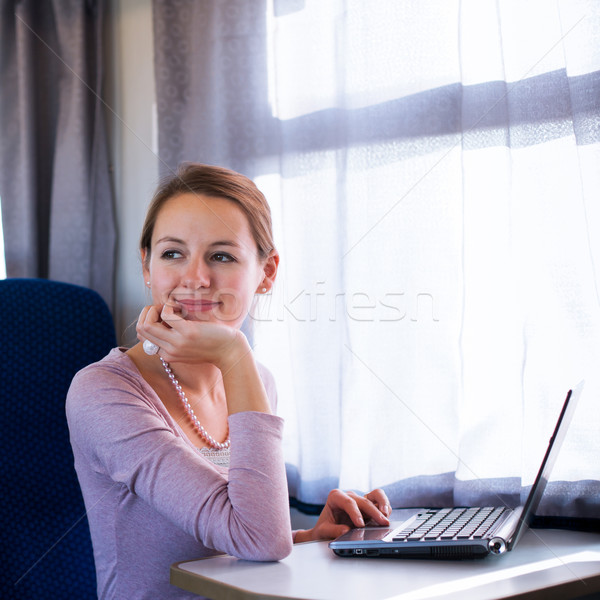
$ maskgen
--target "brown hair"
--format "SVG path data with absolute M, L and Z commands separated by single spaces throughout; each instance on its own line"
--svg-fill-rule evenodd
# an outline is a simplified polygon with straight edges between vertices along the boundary
M 263 194 L 250 179 L 234 171 L 225 168 L 197 163 L 182 163 L 174 174 L 169 175 L 160 181 L 148 209 L 140 240 L 140 248 L 147 251 L 147 261 L 150 256 L 152 236 L 157 217 L 164 204 L 171 198 L 181 194 L 194 193 L 227 199 L 237 204 L 247 216 L 251 231 L 257 246 L 259 259 L 265 260 L 275 248 L 273 238 L 270 208 Z

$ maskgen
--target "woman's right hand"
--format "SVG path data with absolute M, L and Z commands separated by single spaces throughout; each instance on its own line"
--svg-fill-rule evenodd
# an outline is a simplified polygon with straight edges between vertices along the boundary
M 209 362 L 223 370 L 230 368 L 244 354 L 250 351 L 249 344 L 241 331 L 223 324 L 207 321 L 195 321 L 184 319 L 180 312 L 169 305 L 159 306 L 151 305 L 144 308 L 139 316 L 136 328 L 139 341 L 149 340 L 159 347 L 159 355 L 166 361 L 192 364 Z
M 214 322 L 186 320 L 170 306 L 146 306 L 139 317 L 137 327 L 138 338 L 142 341 L 149 340 L 159 347 L 158 355 L 167 362 L 190 364 L 211 363 L 221 370 L 229 414 L 246 411 L 270 413 L 271 408 L 249 344 L 244 334 L 238 329 Z

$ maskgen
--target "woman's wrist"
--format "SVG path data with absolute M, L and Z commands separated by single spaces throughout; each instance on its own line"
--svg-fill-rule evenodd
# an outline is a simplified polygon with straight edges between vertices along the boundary
M 223 354 L 223 358 L 216 365 L 221 370 L 228 406 L 229 414 L 234 414 L 239 412 L 248 411 L 271 413 L 271 406 L 257 368 L 251 348 L 244 334 L 236 329 L 236 336 Z
M 251 348 L 245 335 L 239 330 L 234 329 L 231 341 L 223 349 L 219 358 L 214 363 L 220 370 L 224 377 L 239 365 L 249 353 L 251 355 Z

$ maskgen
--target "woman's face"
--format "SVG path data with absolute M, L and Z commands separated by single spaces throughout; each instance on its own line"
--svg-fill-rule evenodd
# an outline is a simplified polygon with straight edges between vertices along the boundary
M 278 257 L 273 255 L 265 261 L 260 261 L 247 217 L 235 203 L 226 199 L 187 193 L 170 198 L 163 206 L 158 215 L 152 236 L 150 256 L 142 250 L 145 281 L 149 281 L 154 305 L 171 305 L 187 319 L 194 320 L 216 321 L 239 328 L 247 314 L 255 294 L 265 288 L 270 289 L 276 273 Z

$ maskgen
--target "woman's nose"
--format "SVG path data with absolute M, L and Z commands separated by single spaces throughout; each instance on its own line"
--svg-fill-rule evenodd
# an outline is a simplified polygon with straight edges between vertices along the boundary
M 189 267 L 184 275 L 183 283 L 185 287 L 192 289 L 206 288 L 210 287 L 210 268 L 202 261 L 195 261 L 189 265 Z

